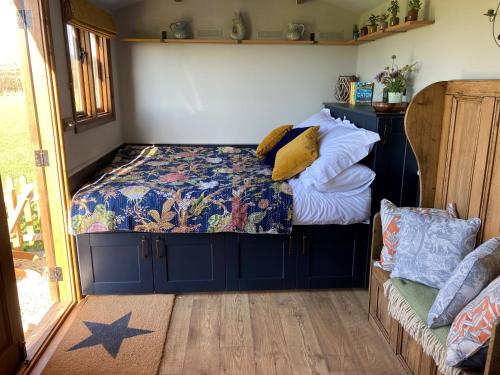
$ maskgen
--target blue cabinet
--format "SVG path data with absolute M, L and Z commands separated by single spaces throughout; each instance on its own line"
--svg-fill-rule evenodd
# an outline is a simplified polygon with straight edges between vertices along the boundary
M 154 279 L 155 291 L 162 293 L 181 292 L 220 291 L 226 289 L 224 247 L 224 234 L 197 234 L 193 235 L 181 234 L 159 235 L 152 235 Z
M 296 288 L 296 249 L 291 241 L 289 236 L 283 235 L 270 235 L 262 234 L 258 235 L 240 234 L 235 235 L 226 235 L 226 246 L 225 244 L 227 261 L 226 267 L 227 277 L 227 290 L 268 290 L 291 289 Z
M 154 292 L 153 271 L 153 260 L 151 248 L 151 238 L 150 234 L 134 233 L 98 233 L 77 235 L 78 256 L 82 294 L 107 294 L 150 293 Z
M 297 287 L 305 289 L 340 287 L 365 287 L 367 282 L 366 276 L 369 224 L 354 224 L 345 226 L 310 226 L 298 227 L 294 235 L 298 250 L 297 255 Z

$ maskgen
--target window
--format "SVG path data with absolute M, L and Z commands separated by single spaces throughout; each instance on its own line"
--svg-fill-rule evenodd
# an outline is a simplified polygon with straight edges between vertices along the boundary
M 110 67 L 109 47 L 110 39 L 94 33 L 68 24 L 66 28 L 68 54 L 73 100 L 74 119 L 78 131 L 79 126 L 84 126 L 103 123 L 114 120 L 114 116 Z

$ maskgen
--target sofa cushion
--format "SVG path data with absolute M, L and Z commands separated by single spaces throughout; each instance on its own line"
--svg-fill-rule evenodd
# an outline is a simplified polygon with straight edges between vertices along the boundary
M 460 311 L 473 299 L 496 277 L 500 274 L 500 237 L 489 239 L 465 257 L 459 265 L 453 272 L 451 276 L 439 293 L 435 301 L 430 310 L 428 318 L 428 325 L 432 328 L 451 324 Z
M 395 266 L 390 277 L 398 277 L 421 283 L 434 288 L 442 288 L 451 275 L 453 271 L 467 254 L 473 250 L 481 221 L 477 218 L 465 220 L 422 214 L 403 209 L 401 214 L 399 239 L 399 243 Z

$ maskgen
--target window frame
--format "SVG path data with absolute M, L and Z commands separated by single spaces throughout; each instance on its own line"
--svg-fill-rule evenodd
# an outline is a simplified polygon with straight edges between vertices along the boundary
M 96 127 L 116 120 L 114 101 L 114 92 L 111 59 L 111 41 L 109 37 L 67 23 L 63 23 L 68 71 L 70 92 L 72 109 L 72 117 L 63 120 L 65 130 L 73 129 L 76 133 Z M 78 60 L 80 73 L 82 80 L 82 91 L 81 96 L 83 111 L 76 111 L 76 101 L 74 89 L 74 81 L 70 51 L 68 26 L 74 28 L 76 36 L 76 50 L 82 49 L 85 55 L 83 61 Z M 99 78 L 99 87 L 101 95 L 102 108 L 96 108 L 96 85 L 94 73 L 93 57 L 93 53 L 91 41 L 91 34 L 95 35 L 96 54 L 96 58 L 99 63 L 97 70 L 97 74 Z

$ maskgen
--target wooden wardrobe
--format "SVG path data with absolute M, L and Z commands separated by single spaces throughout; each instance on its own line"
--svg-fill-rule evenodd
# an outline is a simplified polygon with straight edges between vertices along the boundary
M 405 131 L 416 157 L 419 171 L 420 197 L 420 207 L 431 207 L 444 208 L 448 202 L 456 202 L 460 218 L 478 217 L 483 221 L 477 240 L 478 244 L 500 234 L 500 80 L 465 80 L 434 83 L 417 94 L 410 104 L 405 119 Z M 369 318 L 388 343 L 409 374 L 428 375 L 440 374 L 432 358 L 424 354 L 417 342 L 404 331 L 400 324 L 389 316 L 387 299 L 384 295 L 382 285 L 390 277 L 388 273 L 372 266 L 370 281 L 370 295 Z M 500 337 L 492 338 L 485 374 L 500 374 Z M 372 261 L 379 259 L 382 246 L 382 236 L 379 215 L 374 219 L 374 231 L 372 243 Z

